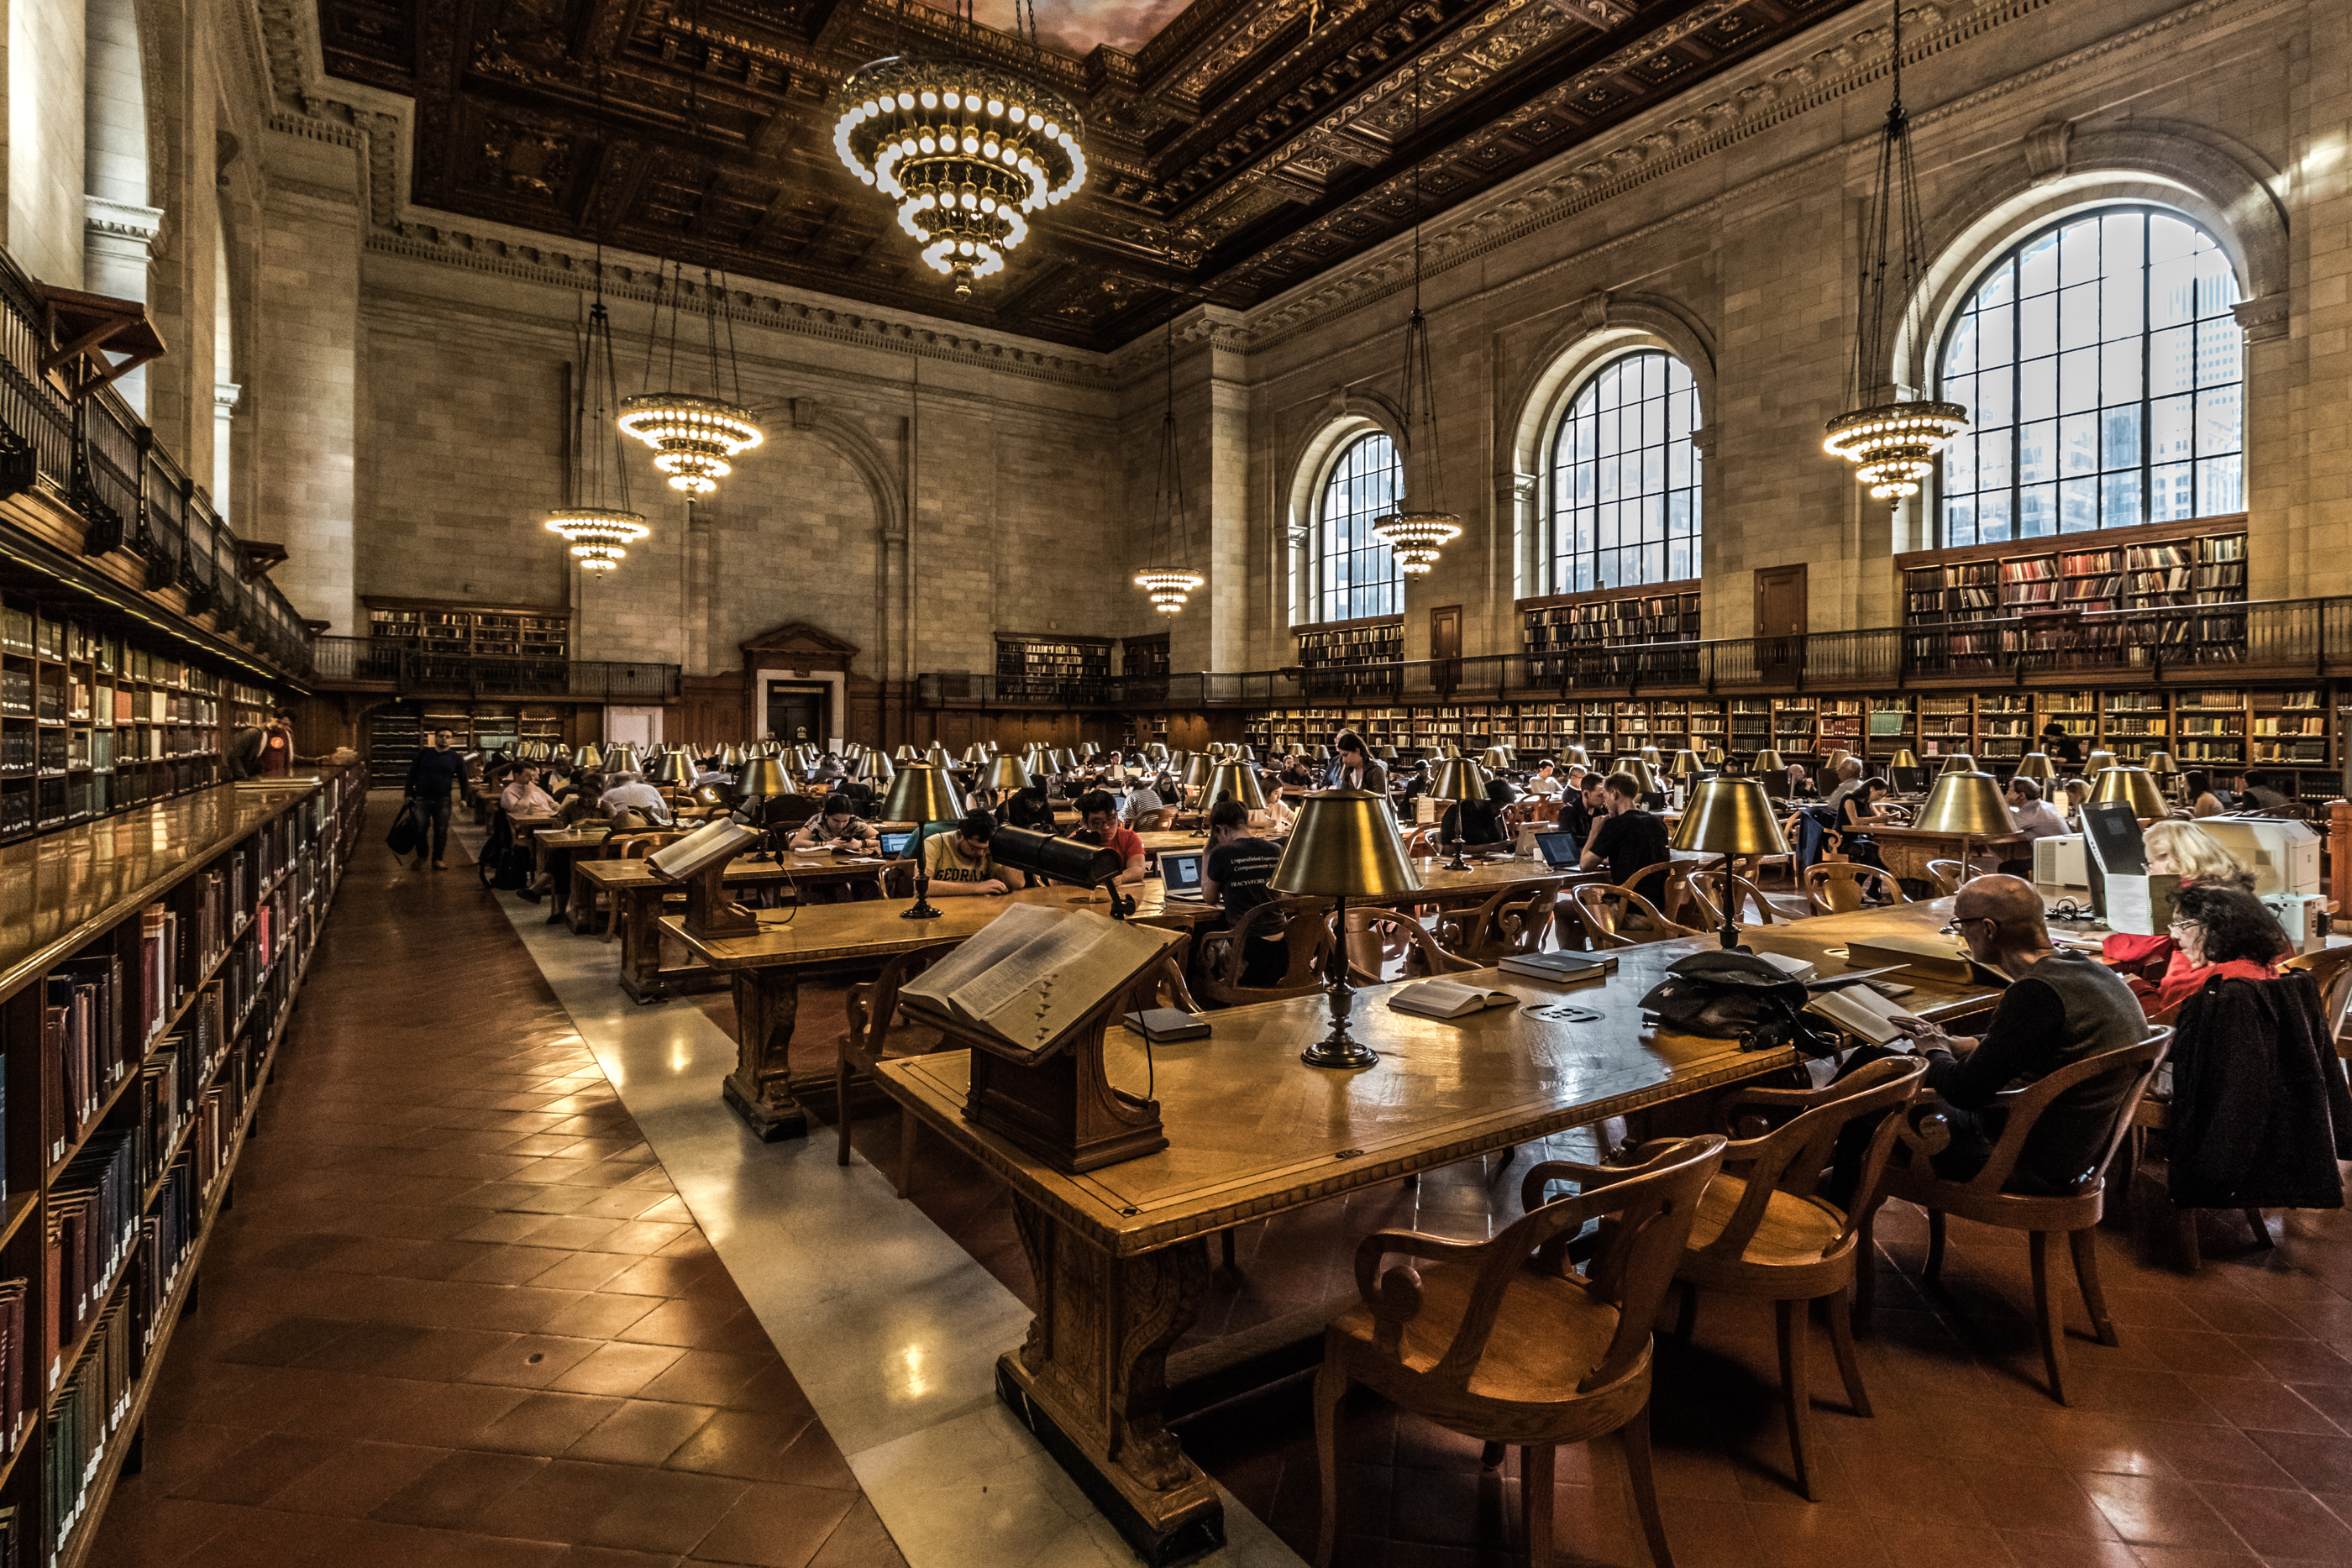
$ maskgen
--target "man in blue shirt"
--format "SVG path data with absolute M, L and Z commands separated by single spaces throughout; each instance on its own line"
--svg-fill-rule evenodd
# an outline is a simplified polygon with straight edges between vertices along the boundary
M 463 756 L 450 747 L 451 732 L 446 729 L 434 732 L 431 744 L 415 754 L 404 788 L 405 798 L 417 808 L 430 830 L 432 863 L 435 870 L 446 869 L 444 857 L 451 816 L 453 790 L 463 775 Z M 421 838 L 414 868 L 421 869 L 425 863 L 425 851 Z

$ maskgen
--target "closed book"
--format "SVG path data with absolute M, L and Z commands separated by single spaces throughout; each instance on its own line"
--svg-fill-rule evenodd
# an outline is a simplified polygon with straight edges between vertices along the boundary
M 1554 951 L 1508 956 L 1496 965 L 1503 972 L 1566 985 L 1602 979 L 1618 970 L 1618 958 L 1608 955 Z
M 1129 1030 L 1141 1036 L 1151 1045 L 1169 1043 L 1211 1037 L 1212 1028 L 1206 1017 L 1171 1008 L 1156 1008 L 1122 1015 L 1120 1021 Z
M 1900 967 L 1915 977 L 1963 985 L 1979 978 L 1996 985 L 2006 985 L 2005 979 L 1943 940 L 1935 938 L 1890 936 L 1867 940 L 1855 940 L 1848 944 L 1846 965 L 1858 968 Z

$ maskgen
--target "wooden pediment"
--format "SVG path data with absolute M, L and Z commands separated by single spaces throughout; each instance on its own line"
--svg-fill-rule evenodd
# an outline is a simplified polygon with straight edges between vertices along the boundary
M 740 643 L 746 673 L 762 667 L 848 671 L 860 648 L 818 627 L 803 622 L 790 622 L 760 633 Z

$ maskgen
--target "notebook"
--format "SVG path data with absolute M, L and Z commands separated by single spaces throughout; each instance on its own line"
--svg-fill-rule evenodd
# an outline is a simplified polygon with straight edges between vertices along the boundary
M 1158 866 L 1163 885 L 1163 898 L 1169 900 L 1189 899 L 1197 900 L 1203 896 L 1203 880 L 1204 852 L 1195 851 L 1167 851 L 1159 855 Z

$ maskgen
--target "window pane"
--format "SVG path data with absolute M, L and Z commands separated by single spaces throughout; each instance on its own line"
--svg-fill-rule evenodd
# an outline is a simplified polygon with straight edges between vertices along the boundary
M 2105 410 L 2102 416 L 2102 440 L 2101 466 L 2107 470 L 2129 470 L 2137 475 L 2141 464 L 2140 438 L 2141 407 L 2137 404 Z
M 2044 537 L 2056 532 L 2056 487 L 2053 483 L 2023 486 L 2019 494 L 2018 536 L 2026 538 Z
M 2101 402 L 2098 369 L 2098 350 L 2087 348 L 2063 353 L 2059 360 L 2059 395 L 2058 413 L 2074 413 L 2097 408 Z
M 1646 350 L 1621 356 L 1597 371 L 1573 396 L 1553 448 L 1550 592 L 1670 580 L 1696 570 L 1700 511 L 1700 463 L 1689 439 L 1700 420 L 1696 384 L 1686 367 L 1664 353 Z M 1570 438 L 1570 430 L 1590 430 L 1590 441 Z
M 2242 457 L 2232 455 L 2197 464 L 2198 510 L 2200 516 L 2216 516 L 2238 511 L 2243 508 Z
M 2047 418 L 2057 413 L 2057 359 L 2053 356 L 2028 360 L 2019 367 L 2019 417 L 2025 422 Z
M 1393 508 L 1402 489 L 1402 476 L 1393 444 L 1384 434 L 1361 435 L 1344 449 L 1327 479 L 1318 526 L 1316 615 L 1320 621 L 1395 613 L 1402 607 L 1402 574 L 1396 569 L 1392 551 L 1369 532 L 1373 519 Z
M 2098 418 L 2095 413 L 2065 415 L 2059 423 L 2059 463 L 2061 474 L 2068 476 L 2095 474 L 2098 470 Z
M 2101 527 L 2126 527 L 2137 525 L 2140 520 L 2140 476 L 2136 466 L 2129 473 L 2106 475 L 2102 480 Z

